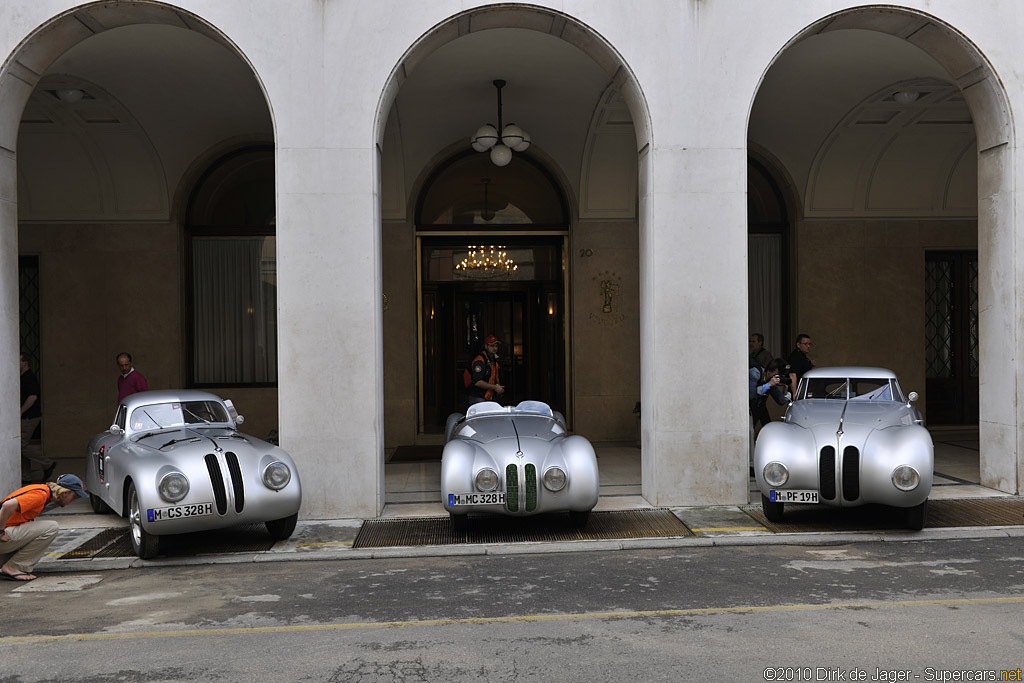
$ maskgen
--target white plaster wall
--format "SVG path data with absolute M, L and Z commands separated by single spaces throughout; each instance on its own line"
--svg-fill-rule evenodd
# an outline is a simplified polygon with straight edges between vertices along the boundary
M 640 239 L 644 494 L 654 504 L 740 503 L 746 499 L 746 400 L 731 369 L 741 367 L 746 350 L 745 174 L 747 117 L 760 79 L 777 52 L 802 29 L 828 13 L 854 6 L 853 2 L 681 0 L 677 2 L 622 3 L 617 0 L 533 1 L 567 14 L 596 31 L 628 64 L 648 111 L 632 111 L 642 147 L 650 123 L 650 147 L 641 160 Z M 277 138 L 281 438 L 304 472 L 304 517 L 374 516 L 383 503 L 379 191 L 374 141 L 387 111 L 378 111 L 382 93 L 402 55 L 434 25 L 480 3 L 457 0 L 414 2 L 399 0 L 290 0 L 285 11 L 273 0 L 182 0 L 179 5 L 218 26 L 252 63 L 270 101 Z M 1022 376 L 1019 301 L 1014 285 L 1024 267 L 1024 250 L 1009 228 L 980 241 L 983 267 L 1000 258 L 1000 296 L 986 292 L 998 310 L 985 317 L 982 378 L 983 448 L 1001 444 L 1016 454 L 1017 462 L 993 476 L 1020 488 L 1023 404 L 1017 397 Z M 958 27 L 989 57 L 1006 86 L 1012 110 L 1024 106 L 1024 79 L 1013 78 L 1024 47 L 1010 27 L 1022 25 L 1024 6 L 1011 0 L 993 0 L 984 10 L 957 0 L 921 0 L 907 3 Z M 0 206 L 0 239 L 4 248 L 0 284 L 2 386 L 13 385 L 17 330 L 10 314 L 16 300 L 12 250 L 14 213 L 9 203 Z M 36 25 L 76 4 L 60 0 L 40 0 L 0 5 L 0 54 L 7 55 Z M 1022 224 L 1016 187 L 982 201 L 982 222 Z M 12 413 L 0 407 L 0 447 L 6 451 L 0 475 L 9 486 L 17 426 Z M 1005 167 L 1017 179 L 1021 156 L 1014 143 Z M 676 363 L 680 351 L 702 358 L 697 364 Z M 8 167 L 0 199 L 12 196 Z

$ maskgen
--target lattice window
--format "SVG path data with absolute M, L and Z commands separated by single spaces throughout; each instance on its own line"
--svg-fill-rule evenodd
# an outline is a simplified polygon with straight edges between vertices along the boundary
M 39 261 L 38 256 L 19 256 L 19 308 L 20 330 L 20 351 L 25 354 L 31 368 L 36 372 L 37 376 L 41 376 L 40 337 L 40 300 L 39 277 Z
M 926 264 L 926 367 L 928 378 L 950 378 L 953 374 L 953 265 L 951 261 L 943 260 L 928 260 Z M 973 330 L 976 339 L 976 324 Z

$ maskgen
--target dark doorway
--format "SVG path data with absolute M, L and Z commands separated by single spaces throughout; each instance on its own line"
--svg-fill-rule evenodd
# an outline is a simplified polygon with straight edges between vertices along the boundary
M 977 424 L 979 420 L 978 289 L 978 259 L 976 250 L 950 252 L 929 252 L 926 257 L 926 416 L 929 424 L 944 425 Z
M 449 413 L 467 408 L 467 396 L 462 374 L 482 348 L 485 337 L 492 334 L 500 338 L 499 373 L 506 392 L 498 401 L 508 406 L 527 399 L 546 401 L 555 409 L 565 413 L 565 359 L 563 299 L 564 290 L 561 278 L 561 238 L 554 240 L 536 238 L 530 243 L 510 241 L 496 247 L 518 266 L 514 274 L 467 273 L 459 267 L 471 249 L 490 249 L 491 245 L 474 247 L 443 240 L 424 240 L 422 247 L 422 371 L 423 391 L 421 431 L 425 433 L 441 433 Z

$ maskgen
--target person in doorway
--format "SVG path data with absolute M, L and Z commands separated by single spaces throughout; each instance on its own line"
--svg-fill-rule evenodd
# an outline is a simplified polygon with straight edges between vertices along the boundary
M 772 357 L 771 353 L 764 347 L 764 336 L 760 333 L 751 333 L 749 341 L 750 353 L 750 357 L 756 364 L 759 369 L 764 370 L 771 361 Z
M 143 392 L 148 390 L 148 384 L 144 376 L 133 368 L 133 362 L 131 354 L 125 352 L 117 354 L 116 361 L 121 373 L 117 381 L 118 391 L 118 404 L 126 397 L 135 393 Z
M 39 381 L 30 366 L 23 352 L 20 356 L 21 436 L 21 450 L 23 473 L 23 481 L 46 481 L 52 473 L 55 466 L 55 461 L 43 455 L 41 447 L 33 442 L 33 437 L 41 422 L 41 395 Z
M 767 400 L 770 396 L 778 405 L 785 405 L 792 398 L 788 386 L 789 377 L 786 371 L 786 362 L 779 357 L 770 361 L 761 373 L 752 393 L 750 404 L 750 409 L 754 424 L 762 427 L 772 421 L 771 417 L 767 408 Z
M 809 358 L 808 354 L 812 346 L 811 338 L 806 334 L 798 334 L 796 338 L 794 350 L 791 352 L 787 360 L 789 367 L 789 375 L 790 379 L 789 390 L 795 392 L 798 386 L 798 383 L 803 374 L 814 367 L 814 361 Z
M 470 369 L 471 377 L 471 383 L 468 391 L 470 404 L 486 401 L 499 401 L 505 390 L 499 379 L 498 352 L 500 341 L 493 335 L 488 335 L 485 340 L 484 347 L 471 363 Z
M 59 529 L 58 521 L 52 520 L 40 520 L 36 518 L 45 510 L 55 505 L 63 507 L 71 503 L 76 496 L 84 497 L 88 496 L 80 479 L 76 475 L 67 474 L 59 476 L 57 481 L 25 486 L 13 492 L 0 503 L 0 571 L 0 579 L 15 581 L 30 581 L 37 578 L 32 571 L 56 536 Z

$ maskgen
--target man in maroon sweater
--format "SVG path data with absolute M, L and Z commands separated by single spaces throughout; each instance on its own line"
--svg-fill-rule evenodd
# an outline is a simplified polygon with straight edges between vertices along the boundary
M 118 404 L 126 397 L 132 394 L 148 390 L 148 384 L 144 376 L 134 369 L 131 354 L 123 352 L 117 355 L 116 361 L 121 373 L 117 381 L 118 391 Z

